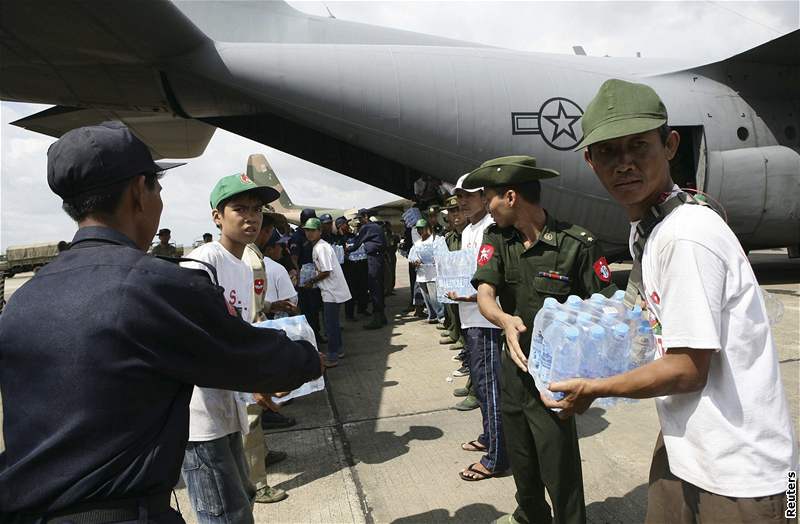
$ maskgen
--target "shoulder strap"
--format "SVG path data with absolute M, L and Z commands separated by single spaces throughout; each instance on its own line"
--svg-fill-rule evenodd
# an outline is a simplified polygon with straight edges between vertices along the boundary
M 637 303 L 639 298 L 646 300 L 642 276 L 642 257 L 646 243 L 655 226 L 659 223 L 670 213 L 682 205 L 697 203 L 693 197 L 687 193 L 680 191 L 673 197 L 650 208 L 648 215 L 641 220 L 637 226 L 637 238 L 633 246 L 634 260 L 630 273 L 624 299 L 626 307 L 631 308 Z

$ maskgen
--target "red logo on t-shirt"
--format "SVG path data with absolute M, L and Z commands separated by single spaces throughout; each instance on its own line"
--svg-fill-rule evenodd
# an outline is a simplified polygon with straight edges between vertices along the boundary
M 260 295 L 263 293 L 264 289 L 264 280 L 262 279 L 255 279 L 254 282 L 254 290 L 256 294 L 256 295 Z
M 593 268 L 596 274 L 601 281 L 606 282 L 610 282 L 611 278 L 611 271 L 609 267 L 608 268 L 608 263 L 605 257 L 601 257 L 593 264 Z
M 653 291 L 650 297 L 653 303 L 657 305 L 660 304 L 660 298 L 657 292 Z
M 494 251 L 494 247 L 489 244 L 483 244 L 480 248 L 478 252 L 477 264 L 482 267 L 490 261 L 493 256 Z

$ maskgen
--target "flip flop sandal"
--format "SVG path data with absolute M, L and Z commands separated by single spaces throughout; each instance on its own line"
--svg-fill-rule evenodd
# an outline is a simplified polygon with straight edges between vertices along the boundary
M 467 471 L 468 471 L 478 476 L 477 477 L 469 475 L 466 475 L 464 471 L 459 472 L 460 479 L 467 481 L 479 481 L 494 477 L 498 473 L 485 473 L 475 468 L 478 463 L 474 463 L 468 466 Z
M 481 444 L 476 440 L 474 440 L 469 442 L 461 444 L 461 449 L 465 451 L 478 452 L 482 453 L 487 451 L 487 448 Z

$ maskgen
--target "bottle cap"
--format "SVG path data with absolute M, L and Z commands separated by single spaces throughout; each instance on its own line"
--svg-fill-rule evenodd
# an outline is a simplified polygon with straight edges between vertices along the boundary
M 575 305 L 582 303 L 582 299 L 579 296 L 575 295 L 570 295 L 567 300 L 567 304 L 574 306 Z
M 592 322 L 592 316 L 588 313 L 586 312 L 582 312 L 577 315 L 577 319 L 578 323 L 583 324 L 587 324 Z
M 618 301 L 620 302 L 624 300 L 625 295 L 625 291 L 623 290 L 617 290 L 612 297 L 612 300 Z
M 592 302 L 601 303 L 605 301 L 606 297 L 599 293 L 595 293 L 591 295 L 590 299 Z
M 629 319 L 641 318 L 642 310 L 639 305 L 635 305 L 632 309 L 626 311 L 626 317 Z
M 570 326 L 566 328 L 564 332 L 567 339 L 571 341 L 575 341 L 579 337 L 579 333 L 578 329 L 573 326 Z
M 613 330 L 614 335 L 619 337 L 623 337 L 628 335 L 629 331 L 629 329 L 628 325 L 621 323 L 617 323 L 619 324 L 614 325 Z
M 562 311 L 560 311 L 556 313 L 555 318 L 557 321 L 567 323 L 569 318 L 569 316 L 566 312 Z
M 612 325 L 617 322 L 617 313 L 615 310 L 613 313 L 609 312 L 605 313 L 602 318 L 602 322 L 603 324 Z
M 544 299 L 543 307 L 549 309 L 554 309 L 558 306 L 558 302 L 555 298 L 551 297 L 548 297 Z
M 601 326 L 595 325 L 590 328 L 590 334 L 592 338 L 598 340 L 604 338 L 605 334 L 605 331 Z

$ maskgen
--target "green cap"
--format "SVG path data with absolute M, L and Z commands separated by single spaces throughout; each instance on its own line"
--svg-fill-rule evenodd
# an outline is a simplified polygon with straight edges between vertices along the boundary
M 616 79 L 610 79 L 603 83 L 597 94 L 589 104 L 581 120 L 583 138 L 576 148 L 578 150 L 598 142 L 644 132 L 660 127 L 667 122 L 667 110 L 657 93 L 649 86 Z
M 304 229 L 316 230 L 321 228 L 321 220 L 315 217 L 313 217 L 308 219 L 302 227 Z
M 449 196 L 444 202 L 443 209 L 452 209 L 458 207 L 457 197 L 454 194 L 453 196 Z
M 537 167 L 535 157 L 519 155 L 496 158 L 485 162 L 481 166 L 469 173 L 462 183 L 463 189 L 470 189 L 528 183 L 537 180 L 556 177 L 560 174 L 555 170 Z
M 421 218 L 416 222 L 415 227 L 416 228 L 423 228 L 428 226 L 428 221 L 422 218 Z
M 221 178 L 217 183 L 213 189 L 210 196 L 210 203 L 212 208 L 216 208 L 221 201 L 247 191 L 253 191 L 256 196 L 261 199 L 265 205 L 279 198 L 280 193 L 271 187 L 262 186 L 258 185 L 244 174 L 236 174 Z

